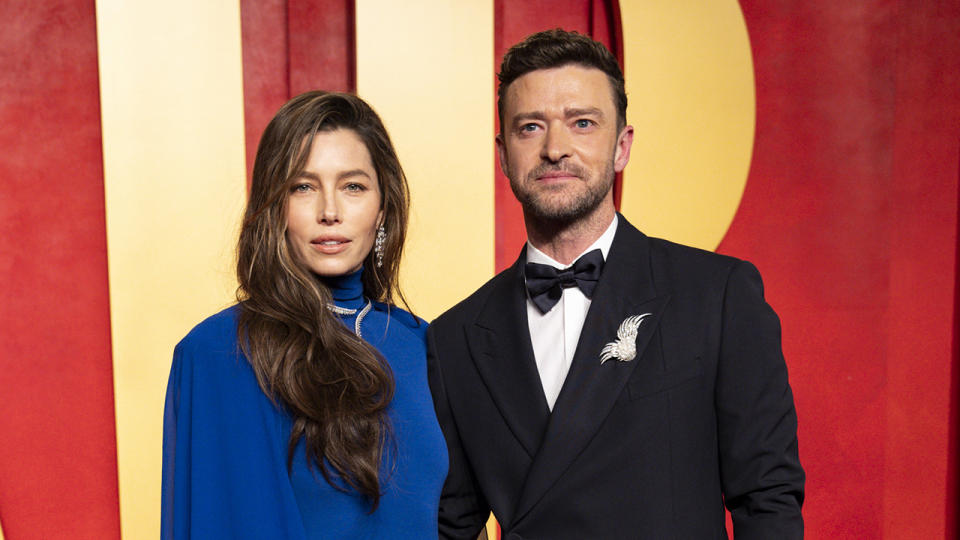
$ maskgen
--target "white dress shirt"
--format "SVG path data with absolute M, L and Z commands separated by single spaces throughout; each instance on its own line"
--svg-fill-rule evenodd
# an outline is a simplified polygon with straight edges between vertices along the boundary
M 527 297 L 527 312 L 529 329 L 536 363 L 549 408 L 552 410 L 570 367 L 591 300 L 584 295 L 578 287 L 562 288 L 562 295 L 558 303 L 547 313 L 542 314 L 529 297 Z M 618 220 L 616 214 L 611 223 L 603 234 L 577 257 L 574 261 L 584 254 L 599 248 L 606 261 L 616 231 Z M 556 261 L 527 242 L 526 247 L 526 262 L 545 264 L 561 270 L 570 267 Z

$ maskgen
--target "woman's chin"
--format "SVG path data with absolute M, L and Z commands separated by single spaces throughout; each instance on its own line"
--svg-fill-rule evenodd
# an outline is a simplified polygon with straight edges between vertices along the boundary
M 321 263 L 315 263 L 310 265 L 311 271 L 318 276 L 323 277 L 336 277 L 350 274 L 358 270 L 362 267 L 362 261 L 358 262 L 352 261 L 342 261 L 337 260 L 333 261 L 324 261 Z

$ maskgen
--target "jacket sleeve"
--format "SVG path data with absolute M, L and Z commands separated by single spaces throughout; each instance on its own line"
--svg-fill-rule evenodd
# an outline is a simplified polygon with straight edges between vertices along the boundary
M 443 487 L 439 507 L 439 535 L 441 539 L 476 539 L 485 524 L 490 512 L 490 508 L 481 491 L 463 449 L 457 427 L 447 398 L 436 337 L 437 325 L 433 323 L 427 331 L 428 355 L 428 377 L 437 417 L 447 444 L 450 463 L 447 477 Z
M 229 353 L 235 345 L 187 338 L 176 347 L 169 379 L 164 412 L 161 516 L 161 539 L 188 539 L 251 538 L 304 539 L 305 533 L 286 468 L 284 450 L 286 439 L 280 432 L 282 428 L 272 404 L 259 388 L 249 366 L 240 355 Z
M 762 282 L 755 266 L 741 261 L 730 273 L 724 297 L 722 338 L 715 396 L 717 412 L 721 474 L 725 504 L 733 517 L 734 537 L 738 539 L 803 538 L 802 504 L 804 496 L 804 473 L 798 457 L 797 418 L 781 346 L 779 319 L 764 299 Z

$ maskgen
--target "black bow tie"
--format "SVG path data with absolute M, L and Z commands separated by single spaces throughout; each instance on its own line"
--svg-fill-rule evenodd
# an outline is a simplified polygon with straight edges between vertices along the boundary
M 572 266 L 562 270 L 558 270 L 552 266 L 535 263 L 525 263 L 525 274 L 526 286 L 531 299 L 541 313 L 548 313 L 562 296 L 562 289 L 577 286 L 587 298 L 591 298 L 601 273 L 604 261 L 601 249 L 595 249 L 576 260 Z

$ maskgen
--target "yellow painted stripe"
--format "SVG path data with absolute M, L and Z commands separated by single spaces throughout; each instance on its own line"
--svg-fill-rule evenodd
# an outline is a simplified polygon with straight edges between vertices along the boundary
M 485 532 L 486 530 L 488 540 L 494 540 L 498 539 L 498 525 L 494 515 L 493 516 L 492 512 L 485 527 Z
M 755 108 L 752 58 L 746 23 L 736 0 L 677 0 L 673 2 L 651 2 L 647 0 L 621 0 L 626 88 L 629 100 L 628 121 L 636 128 L 630 162 L 624 174 L 622 212 L 646 233 L 713 251 L 724 236 L 736 212 L 746 184 L 754 140 Z
M 197 321 L 230 303 L 235 286 L 232 265 L 236 231 L 245 196 L 243 101 L 239 2 L 235 0 L 140 2 L 97 0 L 97 13 L 105 175 L 106 213 L 116 409 L 121 527 L 124 538 L 156 538 L 159 534 L 162 416 L 165 386 L 174 345 Z
M 357 91 L 379 112 L 392 136 L 411 186 L 412 212 L 406 254 L 402 269 L 402 284 L 413 307 L 421 317 L 432 319 L 479 287 L 494 274 L 494 202 L 493 117 L 494 111 L 493 0 L 462 2 L 424 0 L 402 3 L 385 0 L 357 0 Z M 491 517 L 487 525 L 488 538 L 496 539 L 496 521 Z
M 408 2 L 389 0 L 358 0 L 356 4 L 357 28 L 357 91 L 380 113 L 394 141 L 411 186 L 413 206 L 408 244 L 402 270 L 402 284 L 415 312 L 430 320 L 477 288 L 494 274 L 493 44 L 493 0 L 454 2 L 443 0 L 419 0 Z

